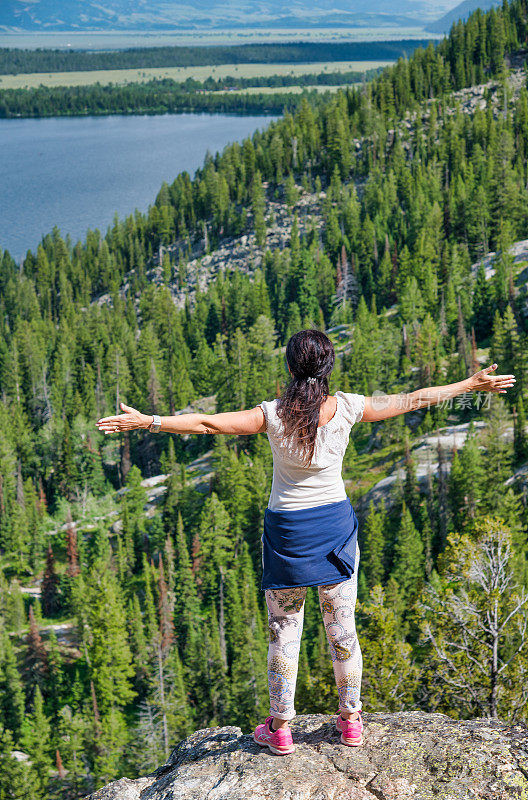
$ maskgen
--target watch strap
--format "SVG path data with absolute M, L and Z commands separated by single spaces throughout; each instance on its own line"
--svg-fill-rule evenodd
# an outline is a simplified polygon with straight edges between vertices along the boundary
M 161 419 L 159 415 L 154 414 L 152 423 L 150 425 L 148 430 L 151 432 L 157 433 L 160 431 L 161 423 Z

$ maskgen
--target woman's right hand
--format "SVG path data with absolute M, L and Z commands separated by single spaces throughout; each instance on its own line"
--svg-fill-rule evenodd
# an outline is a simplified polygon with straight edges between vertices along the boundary
M 106 433 L 122 432 L 139 429 L 147 429 L 153 421 L 152 415 L 145 415 L 133 408 L 127 406 L 121 402 L 120 407 L 124 414 L 102 418 L 98 420 L 96 424 L 99 429 Z

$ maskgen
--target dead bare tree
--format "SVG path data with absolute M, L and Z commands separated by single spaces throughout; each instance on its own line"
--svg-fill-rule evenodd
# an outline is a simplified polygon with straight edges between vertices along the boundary
M 501 696 L 508 696 L 508 702 L 503 705 L 511 719 L 523 712 L 527 691 L 519 677 L 528 673 L 528 593 L 515 582 L 511 537 L 508 529 L 500 520 L 487 518 L 479 523 L 473 536 L 451 538 L 446 557 L 447 565 L 443 573 L 429 584 L 422 597 L 419 606 L 424 618 L 422 625 L 423 638 L 431 647 L 431 670 L 436 682 L 443 685 L 445 695 L 462 710 L 472 706 L 477 712 L 497 718 L 499 712 Z

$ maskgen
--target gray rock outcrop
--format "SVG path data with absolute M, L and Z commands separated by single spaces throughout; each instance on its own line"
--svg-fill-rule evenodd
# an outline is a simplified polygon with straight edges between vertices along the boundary
M 354 748 L 341 745 L 333 716 L 313 715 L 298 716 L 292 726 L 296 752 L 287 756 L 274 756 L 265 748 L 261 748 L 237 727 L 223 727 L 196 731 L 175 748 L 167 763 L 150 776 L 134 780 L 123 778 L 92 794 L 88 800 L 370 800 L 434 800 L 499 800 L 528 798 L 528 727 L 487 719 L 456 721 L 444 715 L 409 712 L 396 714 L 374 713 L 365 715 L 364 745 Z

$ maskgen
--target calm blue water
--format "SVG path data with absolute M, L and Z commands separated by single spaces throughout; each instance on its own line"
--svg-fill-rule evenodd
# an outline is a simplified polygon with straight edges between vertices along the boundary
M 240 141 L 277 117 L 198 114 L 150 116 L 118 116 L 9 120 L 0 120 L 0 249 L 8 249 L 17 261 L 30 249 L 34 250 L 40 239 L 57 224 L 63 236 L 69 233 L 74 240 L 83 238 L 88 228 L 98 228 L 104 233 L 113 220 L 114 212 L 123 217 L 137 208 L 144 211 L 152 204 L 163 181 L 171 182 L 180 171 L 187 170 L 192 177 L 208 152 L 214 153 L 233 141 Z

